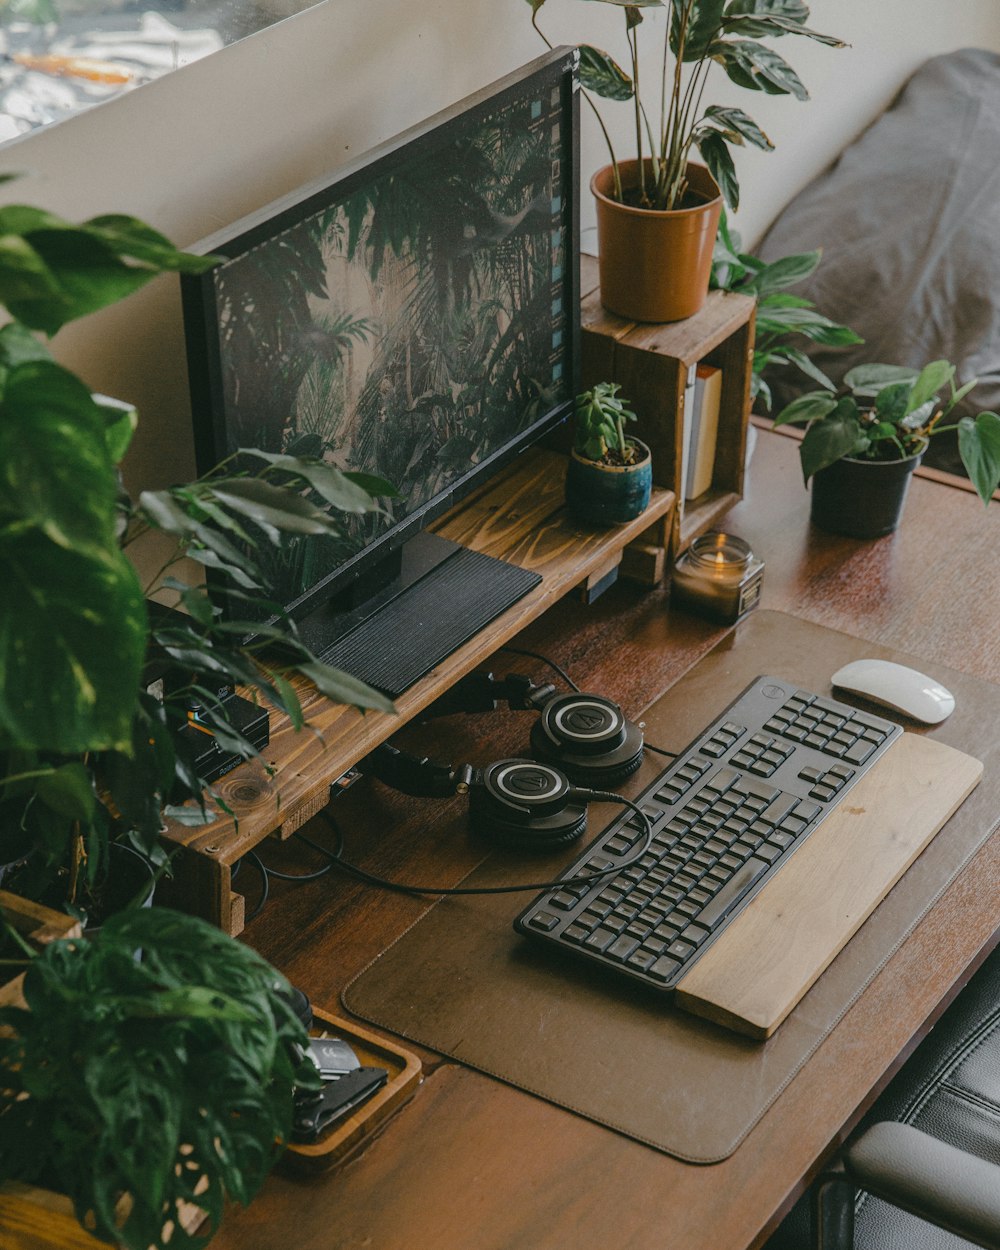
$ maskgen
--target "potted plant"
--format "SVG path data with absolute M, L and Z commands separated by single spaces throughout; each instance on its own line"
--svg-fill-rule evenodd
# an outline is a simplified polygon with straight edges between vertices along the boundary
M 230 719 L 231 688 L 280 708 L 298 728 L 304 715 L 289 676 L 303 673 L 330 699 L 391 710 L 386 698 L 320 662 L 294 635 L 254 624 L 257 641 L 246 645 L 247 623 L 220 618 L 202 579 L 177 576 L 182 557 L 215 570 L 252 617 L 268 601 L 253 553 L 292 534 L 337 532 L 335 511 L 371 511 L 377 481 L 341 473 L 321 458 L 252 453 L 194 482 L 126 498 L 117 471 L 137 423 L 133 408 L 98 397 L 53 358 L 40 335 L 123 297 L 161 272 L 203 266 L 212 259 L 187 256 L 143 223 L 121 216 L 102 216 L 78 226 L 32 207 L 0 207 L 0 300 L 12 319 L 0 329 L 0 579 L 0 854 L 5 890 L 88 919 L 121 875 L 109 858 L 113 847 L 132 847 L 161 872 L 167 867 L 159 839 L 165 814 L 194 824 L 214 817 L 213 796 L 181 731 L 195 702 L 200 723 L 229 750 L 249 758 L 257 750 Z M 75 1142 L 60 1173 L 87 1224 L 108 1234 L 114 1187 L 137 1214 L 113 1235 L 135 1247 L 184 1244 L 168 1227 L 173 1196 L 200 1171 L 206 1176 L 203 1212 L 216 1222 L 223 1191 L 243 1201 L 252 1194 L 292 1111 L 294 1066 L 284 1053 L 297 1034 L 269 991 L 282 980 L 232 940 L 154 905 L 149 912 L 107 917 L 95 942 L 58 943 L 33 963 L 24 983 L 32 1018 L 8 1017 L 16 1038 L 3 1050 L 0 1111 L 0 1181 L 24 1176 L 28 1153 L 34 1164 Z M 91 1179 L 75 1181 L 75 1157 L 96 1146 L 76 1114 L 85 1096 L 92 1114 L 120 1134 L 120 1156 L 95 1152 Z M 143 586 L 125 549 L 154 530 L 164 549 L 159 571 Z M 84 1091 L 84 1060 L 98 1064 L 98 1013 L 115 1021 L 117 1066 L 93 1067 L 94 1083 Z M 203 1063 L 239 1121 L 226 1120 L 221 1102 L 205 1103 Z M 208 1148 L 184 1117 L 212 1105 L 205 1127 L 220 1149 Z M 162 620 L 149 611 L 148 594 L 169 595 L 182 612 Z M 149 1078 L 125 1063 L 133 1036 L 148 1052 Z M 162 1046 L 146 1037 L 160 1023 L 178 1044 L 172 1068 L 166 1034 Z M 287 651 L 277 660 L 259 648 L 280 632 Z M 197 1149 L 197 1170 L 177 1159 Z
M 575 436 L 567 468 L 566 497 L 568 507 L 577 518 L 591 523 L 604 525 L 628 521 L 641 514 L 649 503 L 652 481 L 651 454 L 645 443 L 625 435 L 625 423 L 636 419 L 635 414 L 618 394 L 620 387 L 617 383 L 602 382 L 576 397 L 574 410 Z
M 250 1202 L 291 1133 L 294 1091 L 318 1086 L 317 1070 L 305 1056 L 306 1032 L 290 1005 L 287 983 L 261 957 L 195 917 L 158 909 L 122 911 L 93 938 L 58 938 L 29 959 L 23 985 L 24 1006 L 0 1007 L 0 1177 L 43 1185 L 69 1195 L 79 1224 L 99 1238 L 133 1250 L 203 1246 L 218 1226 L 226 1198 Z
M 863 364 L 849 371 L 844 377 L 845 394 L 838 394 L 831 388 L 809 392 L 789 404 L 776 418 L 774 425 L 807 424 L 800 451 L 804 481 L 812 480 L 811 519 L 821 529 L 860 538 L 874 538 L 891 532 L 898 526 L 911 476 L 932 436 L 956 429 L 962 461 L 979 496 L 987 504 L 1000 483 L 1000 416 L 989 411 L 948 424 L 947 416 L 976 383 L 976 379 L 957 388 L 954 365 L 940 359 L 919 370 L 880 364 Z M 939 397 L 947 387 L 947 399 Z
M 588 45 L 580 45 L 580 77 L 584 89 L 609 100 L 631 102 L 634 115 L 635 156 L 619 162 L 597 108 L 587 95 L 608 145 L 611 164 L 594 174 L 591 185 L 597 204 L 602 304 L 611 311 L 639 321 L 670 321 L 690 316 L 700 308 L 707 294 L 714 240 L 723 198 L 735 210 L 739 200 L 739 187 L 729 146 L 747 143 L 768 151 L 774 144 L 741 108 L 701 104 L 709 68 L 716 62 L 739 87 L 808 99 L 808 92 L 791 66 L 760 38 L 801 35 L 838 48 L 842 41 L 807 28 L 809 9 L 801 0 L 601 0 L 622 8 L 631 70 L 627 73 L 608 53 Z M 663 66 L 654 131 L 653 114 L 640 92 L 638 31 L 647 9 L 664 9 Z M 545 0 L 529 0 L 534 28 L 549 43 L 538 26 L 538 14 Z M 702 155 L 704 168 L 690 161 L 694 148 Z

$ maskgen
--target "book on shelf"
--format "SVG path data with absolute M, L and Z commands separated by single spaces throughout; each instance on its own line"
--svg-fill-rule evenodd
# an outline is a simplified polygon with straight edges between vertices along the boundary
M 681 460 L 677 480 L 680 484 L 685 483 L 691 467 L 693 454 L 693 419 L 697 378 L 697 365 L 690 365 L 687 370 L 680 414 L 682 433 Z M 678 488 L 678 505 L 682 506 L 686 492 Z
M 685 415 L 687 454 L 683 477 L 685 499 L 693 499 L 705 493 L 711 486 L 715 459 L 722 389 L 722 370 L 713 366 L 701 363 L 696 366 L 693 391 L 690 395 L 690 408 L 686 405 Z

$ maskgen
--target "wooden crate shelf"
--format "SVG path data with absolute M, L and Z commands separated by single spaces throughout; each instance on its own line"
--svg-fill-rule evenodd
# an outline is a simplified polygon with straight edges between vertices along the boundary
M 600 302 L 596 257 L 581 258 L 582 320 L 583 324 L 582 369 L 585 388 L 602 381 L 617 381 L 638 415 L 637 434 L 652 448 L 654 481 L 674 492 L 677 497 L 671 547 L 675 556 L 697 536 L 712 526 L 742 497 L 756 305 L 752 297 L 712 290 L 700 312 L 689 319 L 676 323 L 646 324 L 626 320 L 605 310 Z M 683 429 L 676 415 L 683 410 L 683 395 L 689 368 L 702 362 L 721 368 L 723 377 L 717 448 L 710 490 L 694 500 L 685 500 L 681 474 Z
M 609 529 L 582 527 L 569 517 L 563 504 L 565 457 L 550 449 L 534 448 L 437 523 L 434 531 L 465 546 L 499 557 L 542 574 L 541 583 L 396 700 L 397 715 L 358 711 L 325 701 L 310 684 L 300 683 L 299 694 L 312 731 L 296 733 L 286 719 L 272 710 L 267 762 L 250 761 L 227 774 L 214 787 L 235 815 L 195 829 L 172 823 L 164 836 L 169 849 L 175 851 L 173 880 L 157 898 L 205 917 L 234 935 L 243 928 L 243 897 L 232 889 L 231 870 L 238 859 L 269 835 L 287 837 L 326 804 L 330 784 L 356 763 L 563 596 L 579 587 L 585 599 L 620 562 L 623 574 L 650 585 L 663 577 L 672 528 L 674 492 L 656 486 L 647 512 L 635 520 Z

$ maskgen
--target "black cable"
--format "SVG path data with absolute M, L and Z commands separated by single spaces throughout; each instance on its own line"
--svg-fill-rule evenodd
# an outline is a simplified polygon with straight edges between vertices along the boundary
M 538 652 L 513 646 L 505 643 L 500 649 L 510 653 L 538 660 L 549 667 L 561 677 L 570 687 L 573 691 L 579 693 L 581 689 L 561 666 L 550 658 Z
M 308 882 L 329 874 L 333 870 L 333 865 L 329 863 L 317 870 L 303 873 L 287 873 L 266 865 L 262 865 L 269 877 L 292 882 Z
M 644 742 L 644 748 L 664 757 L 672 759 L 678 759 L 680 752 L 674 752 L 655 746 L 648 742 Z
M 644 826 L 644 832 L 639 844 L 630 856 L 608 868 L 587 874 L 553 880 L 492 887 L 430 887 L 398 882 L 379 877 L 341 858 L 343 835 L 335 818 L 325 808 L 318 813 L 333 830 L 338 840 L 335 853 L 321 846 L 299 832 L 294 835 L 316 849 L 327 853 L 332 863 L 363 882 L 408 895 L 484 895 L 546 890 L 593 882 L 621 872 L 633 864 L 647 852 L 652 840 L 652 826 L 646 813 L 634 802 L 612 792 L 584 791 L 579 793 L 594 801 L 614 802 L 630 808 L 639 816 Z
M 242 864 L 243 860 L 247 860 L 260 874 L 262 887 L 261 896 L 254 908 L 244 916 L 246 921 L 252 920 L 262 911 L 268 900 L 269 894 L 269 885 L 268 870 L 255 852 L 249 851 L 241 859 L 238 866 Z

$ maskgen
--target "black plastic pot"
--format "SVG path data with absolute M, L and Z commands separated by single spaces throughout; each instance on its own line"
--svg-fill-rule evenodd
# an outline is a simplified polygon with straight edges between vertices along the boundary
M 899 524 L 913 471 L 920 464 L 924 449 L 905 459 L 884 461 L 844 458 L 815 474 L 812 480 L 811 523 L 826 532 L 862 539 L 878 538 L 894 531 Z

